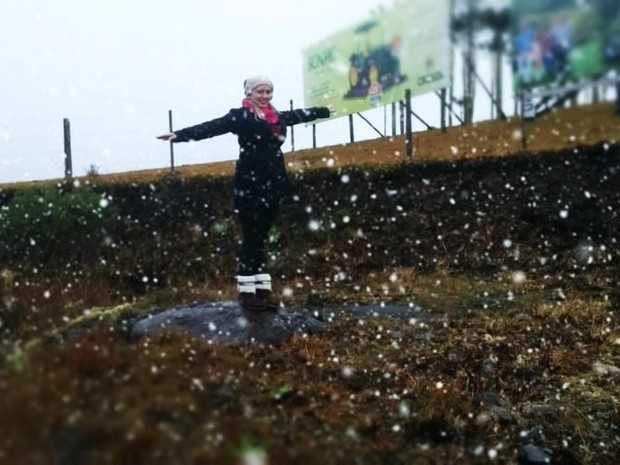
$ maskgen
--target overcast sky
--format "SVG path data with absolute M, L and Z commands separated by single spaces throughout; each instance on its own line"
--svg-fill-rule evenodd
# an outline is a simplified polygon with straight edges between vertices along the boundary
M 0 183 L 63 177 L 64 171 L 63 138 L 63 118 L 70 118 L 74 174 L 81 177 L 93 165 L 102 173 L 170 166 L 168 145 L 154 138 L 168 129 L 168 110 L 172 110 L 174 127 L 180 128 L 220 116 L 241 103 L 243 79 L 249 75 L 265 74 L 275 82 L 274 104 L 279 108 L 288 108 L 291 98 L 297 107 L 303 106 L 302 50 L 307 47 L 368 17 L 381 6 L 390 8 L 395 0 L 225 0 L 0 0 L 0 60 L 3 70 L 0 76 Z M 175 165 L 182 165 L 237 158 L 237 148 L 234 136 L 226 135 L 213 140 L 175 146 Z M 348 142 L 347 117 L 317 125 L 318 146 Z M 431 96 L 414 102 L 414 111 L 433 119 L 436 112 L 425 112 L 432 99 L 432 109 L 438 108 L 438 98 Z M 296 148 L 311 147 L 311 130 L 302 126 L 295 133 Z M 356 138 L 364 140 L 378 135 L 359 118 L 356 123 Z M 373 124 L 384 130 L 384 110 L 372 110 Z M 425 128 L 414 120 L 414 131 Z M 290 150 L 290 140 L 285 143 L 285 151 Z

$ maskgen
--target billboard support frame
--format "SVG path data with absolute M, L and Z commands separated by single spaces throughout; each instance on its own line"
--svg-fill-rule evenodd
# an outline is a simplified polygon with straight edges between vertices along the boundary
M 411 104 L 407 105 L 406 97 L 405 100 L 400 102 L 401 108 L 401 112 L 404 116 L 404 120 L 405 128 L 403 132 L 406 133 L 406 119 L 412 115 L 413 116 L 424 125 L 425 125 L 427 130 L 437 129 L 427 123 L 418 115 L 411 109 Z M 411 97 L 411 93 L 409 89 L 409 94 Z M 406 94 L 408 90 L 405 90 Z
M 471 58 L 463 51 L 463 57 L 466 64 L 470 71 L 486 93 L 497 111 L 498 117 L 500 120 L 505 121 L 507 117 L 502 108 L 501 104 L 496 100 L 491 91 L 487 86 L 480 76 L 471 62 Z
M 616 85 L 616 103 L 615 114 L 620 116 L 620 69 L 615 77 L 601 77 L 597 79 L 591 79 L 579 82 L 573 82 L 571 83 L 544 89 L 537 88 L 533 89 L 519 89 L 515 94 L 515 107 L 519 103 L 522 109 L 519 113 L 520 117 L 528 119 L 527 115 L 522 111 L 524 105 L 529 98 L 530 102 L 533 98 L 548 99 L 549 97 L 558 96 L 560 103 L 564 103 L 569 99 L 576 99 L 579 92 L 587 88 L 599 85 Z M 543 111 L 539 111 L 540 101 L 535 107 L 535 117 L 540 116 L 553 108 L 553 106 Z
M 463 119 L 461 119 L 455 111 L 451 104 L 446 101 L 444 101 L 443 105 L 448 111 L 449 109 L 448 118 L 448 126 L 451 127 L 452 125 L 452 117 L 456 118 L 460 124 L 463 124 Z M 441 100 L 441 94 L 438 92 L 436 92 L 436 94 Z
M 357 112 L 356 114 L 362 119 L 381 137 L 385 137 L 385 134 L 384 134 L 375 127 L 366 117 L 361 114 L 361 112 Z

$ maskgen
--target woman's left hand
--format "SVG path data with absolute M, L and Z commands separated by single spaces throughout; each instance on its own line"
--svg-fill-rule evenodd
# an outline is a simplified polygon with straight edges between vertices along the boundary
M 157 136 L 157 139 L 167 141 L 171 141 L 175 140 L 177 136 L 176 135 L 175 133 L 167 133 Z

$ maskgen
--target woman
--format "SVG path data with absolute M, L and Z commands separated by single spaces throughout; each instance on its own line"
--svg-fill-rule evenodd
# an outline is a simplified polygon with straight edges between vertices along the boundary
M 160 140 L 178 142 L 204 139 L 228 133 L 237 134 L 240 148 L 234 180 L 234 205 L 242 229 L 242 243 L 239 254 L 239 267 L 237 281 L 240 302 L 243 308 L 253 311 L 276 310 L 280 302 L 272 295 L 272 282 L 266 266 L 265 245 L 269 231 L 275 221 L 281 198 L 288 193 L 288 182 L 281 147 L 286 137 L 286 127 L 331 116 L 327 107 L 317 107 L 278 112 L 271 104 L 274 86 L 268 78 L 261 76 L 253 76 L 244 81 L 245 97 L 240 108 L 231 109 L 225 116 L 193 126 L 158 136 Z

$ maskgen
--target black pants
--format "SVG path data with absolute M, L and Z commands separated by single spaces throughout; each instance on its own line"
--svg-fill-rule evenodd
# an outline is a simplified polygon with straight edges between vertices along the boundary
M 237 197 L 235 200 L 235 205 L 242 232 L 242 243 L 239 255 L 239 275 L 250 276 L 267 272 L 265 248 L 269 232 L 275 221 L 278 213 L 279 205 L 279 201 L 275 200 L 268 201 L 264 198 L 253 196 L 244 196 L 241 198 Z

